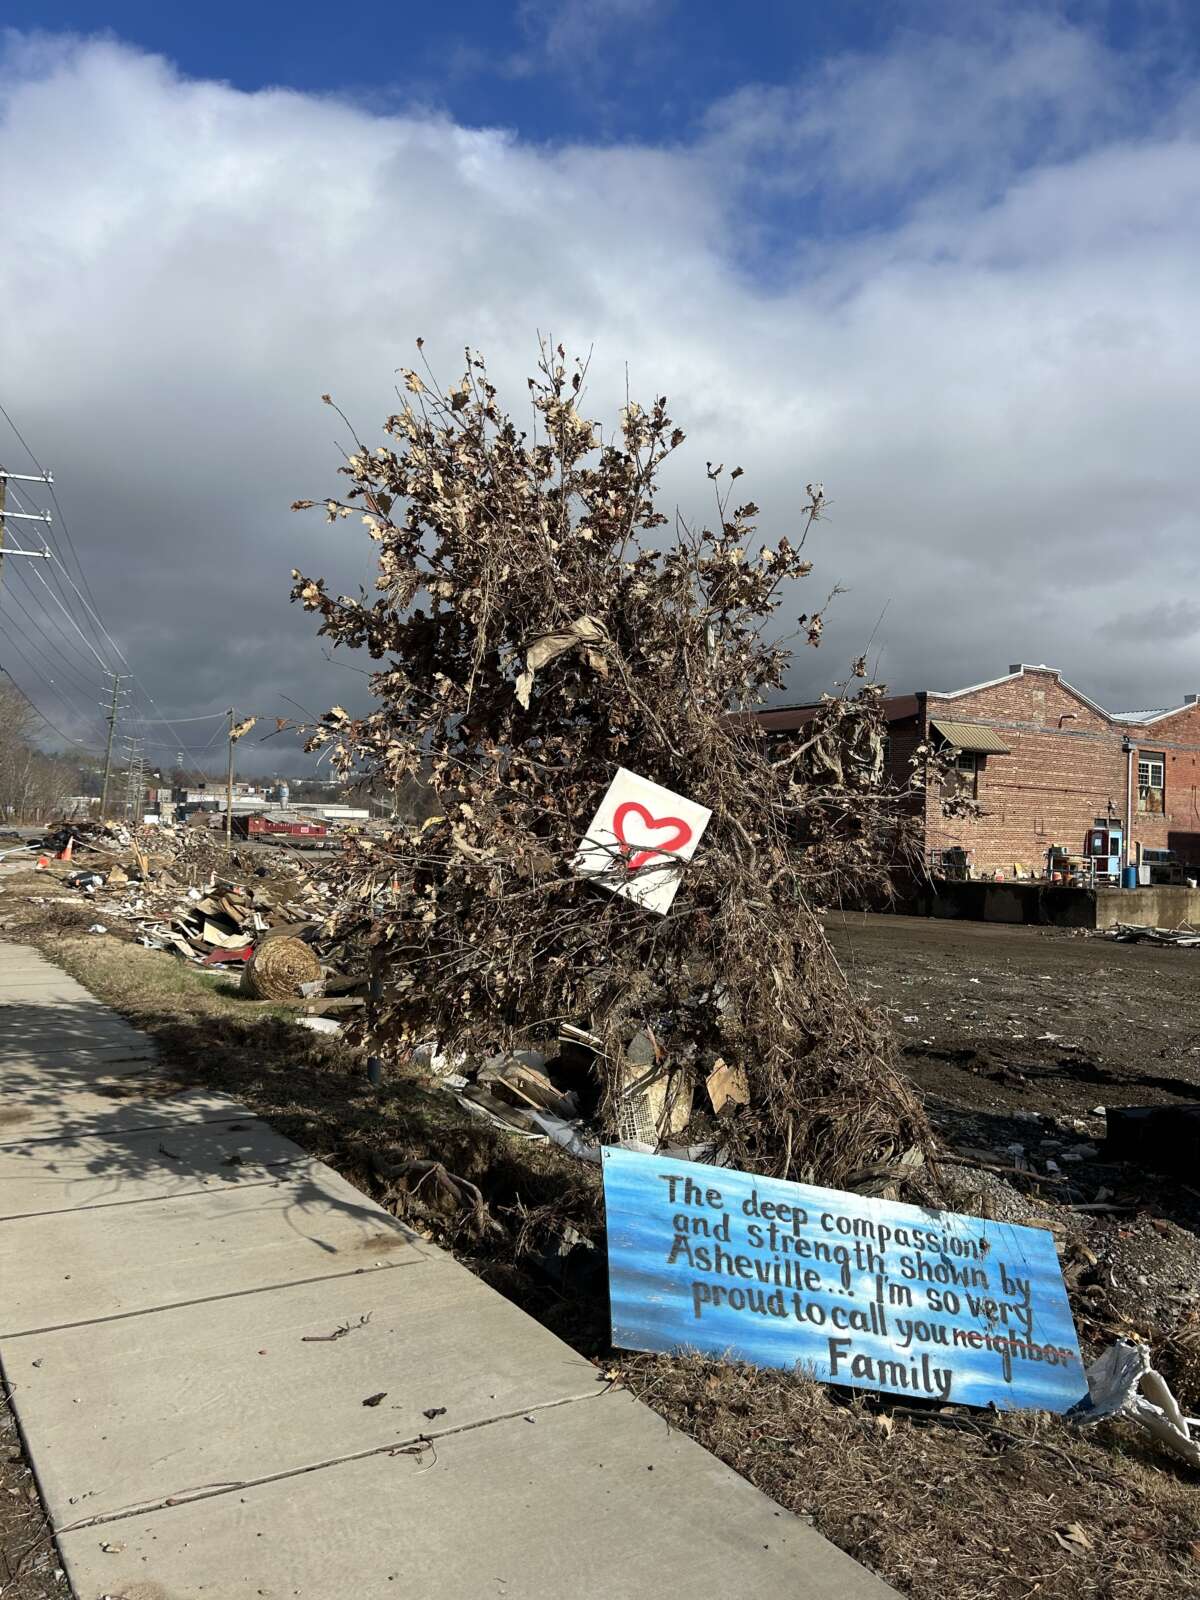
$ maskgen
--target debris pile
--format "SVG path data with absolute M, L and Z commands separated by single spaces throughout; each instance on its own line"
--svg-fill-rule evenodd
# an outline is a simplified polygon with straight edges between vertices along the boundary
M 604 1136 L 676 1137 L 687 1126 L 738 1167 L 835 1187 L 902 1182 L 917 1194 L 931 1135 L 918 1099 L 898 1072 L 890 1029 L 851 989 L 830 950 L 816 910 L 879 881 L 905 827 L 908 799 L 883 782 L 883 691 L 856 661 L 843 693 L 826 698 L 794 749 L 770 746 L 751 711 L 784 682 L 790 652 L 778 641 L 780 606 L 812 646 L 822 637 L 822 610 L 798 612 L 811 565 L 803 548 L 825 505 L 822 485 L 810 483 L 797 530 L 766 543 L 756 531 L 757 506 L 734 500 L 740 469 L 708 468 L 716 515 L 708 528 L 670 520 L 655 504 L 655 475 L 683 441 L 662 400 L 625 407 L 612 439 L 580 410 L 584 375 L 547 347 L 530 387 L 537 438 L 527 436 L 501 411 L 480 359 L 448 394 L 409 371 L 405 403 L 378 450 L 358 443 L 343 470 L 351 481 L 346 498 L 321 501 L 331 522 L 361 515 L 380 563 L 375 598 L 333 597 L 322 581 L 296 573 L 292 597 L 318 616 L 324 637 L 384 663 L 370 680 L 375 709 L 361 719 L 336 706 L 311 733 L 309 749 L 329 745 L 335 769 L 397 786 L 427 773 L 441 814 L 379 840 L 353 840 L 332 870 L 339 890 L 335 926 L 370 944 L 373 983 L 368 1048 L 399 1059 L 425 1040 L 480 1077 L 490 1060 L 539 1047 L 549 1020 L 574 1023 L 591 1041 L 581 1075 Z M 702 806 L 711 817 L 668 914 L 607 892 L 572 866 L 597 808 L 620 768 Z M 580 1087 L 548 1067 L 550 1089 L 509 1071 L 499 1095 L 544 1100 Z M 679 818 L 645 814 L 647 828 L 669 828 Z
M 1109 937 L 1119 942 L 1136 943 L 1149 943 L 1162 946 L 1200 947 L 1200 932 L 1188 925 L 1170 929 L 1136 924 L 1118 923 L 1107 931 Z
M 292 857 L 273 853 L 267 866 L 257 853 L 229 850 L 205 831 L 161 826 L 132 828 L 112 822 L 63 826 L 33 846 L 45 861 L 51 854 L 73 863 L 60 880 L 99 916 L 95 927 L 118 934 L 123 930 L 144 947 L 171 951 L 198 965 L 243 967 L 245 991 L 259 999 L 313 999 L 334 990 L 341 997 L 337 1010 L 361 1002 L 347 997 L 366 984 L 364 952 L 350 949 L 326 927 L 334 904 L 332 887 Z
M 180 899 L 177 884 L 154 885 L 148 893 L 139 886 L 127 889 L 122 899 L 112 902 L 97 900 L 98 909 L 136 924 L 138 941 L 152 948 L 171 948 L 188 959 L 199 959 L 210 965 L 249 962 L 260 939 L 276 928 L 311 924 L 321 911 L 310 899 L 281 900 L 258 884 L 245 885 L 212 876 L 202 888 L 189 887 Z

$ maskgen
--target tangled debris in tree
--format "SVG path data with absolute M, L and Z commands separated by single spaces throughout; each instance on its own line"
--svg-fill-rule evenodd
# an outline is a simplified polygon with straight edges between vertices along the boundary
M 603 1120 L 614 1129 L 631 1041 L 649 1036 L 656 1053 L 701 1083 L 719 1061 L 744 1067 L 749 1102 L 719 1122 L 717 1138 L 732 1161 L 776 1176 L 840 1186 L 876 1187 L 920 1167 L 929 1132 L 918 1102 L 896 1072 L 887 1027 L 848 990 L 814 910 L 880 875 L 883 843 L 902 825 L 903 800 L 883 786 L 881 692 L 855 663 L 856 690 L 826 700 L 794 751 L 770 750 L 749 711 L 781 682 L 791 652 L 765 629 L 812 567 L 803 550 L 825 496 L 811 484 L 795 536 L 766 543 L 755 532 L 756 505 L 733 502 L 740 472 L 708 464 L 717 507 L 711 528 L 668 521 L 654 498 L 659 468 L 684 439 L 659 398 L 648 410 L 628 403 L 610 440 L 580 410 L 584 368 L 569 368 L 563 350 L 542 349 L 529 436 L 501 410 L 482 361 L 468 352 L 465 376 L 447 393 L 407 371 L 408 398 L 375 451 L 357 443 L 344 468 L 352 487 L 324 504 L 331 522 L 359 512 L 378 548 L 377 599 L 330 596 L 323 581 L 295 573 L 293 593 L 336 645 L 366 649 L 380 665 L 370 680 L 377 708 L 360 719 L 335 706 L 308 744 L 331 747 L 335 767 L 396 783 L 430 772 L 443 813 L 421 827 L 351 844 L 340 870 L 384 982 L 373 1020 L 373 1049 L 400 1053 L 429 1038 L 469 1062 L 521 1047 L 572 1022 L 598 1037 Z M 573 874 L 570 861 L 619 765 L 711 807 L 712 819 L 670 914 L 662 917 Z M 823 628 L 820 608 L 797 619 L 812 646 Z

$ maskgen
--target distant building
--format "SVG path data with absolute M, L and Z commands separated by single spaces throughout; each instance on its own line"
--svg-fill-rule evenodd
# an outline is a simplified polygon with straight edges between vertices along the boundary
M 1016 664 L 1002 677 L 953 691 L 921 691 L 886 701 L 888 773 L 898 785 L 908 782 L 913 754 L 924 744 L 945 751 L 953 763 L 953 784 L 979 802 L 980 817 L 945 817 L 940 792 L 915 800 L 926 859 L 940 860 L 946 851 L 965 851 L 975 874 L 1042 874 L 1051 846 L 1084 855 L 1089 832 L 1103 824 L 1122 830 L 1124 860 L 1155 860 L 1167 852 L 1185 867 L 1200 867 L 1200 704 L 1192 693 L 1174 707 L 1112 713 L 1062 679 L 1056 668 Z M 816 707 L 812 704 L 761 711 L 757 720 L 769 734 L 783 737 L 806 726 Z
M 295 802 L 287 809 L 296 815 L 318 817 L 328 822 L 344 824 L 369 820 L 371 814 L 369 810 L 336 803 L 312 802 Z

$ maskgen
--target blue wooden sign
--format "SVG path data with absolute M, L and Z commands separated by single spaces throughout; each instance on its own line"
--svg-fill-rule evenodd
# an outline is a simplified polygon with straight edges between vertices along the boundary
M 937 1211 L 616 1148 L 603 1149 L 613 1345 L 643 1351 L 698 1351 L 764 1366 L 806 1369 L 819 1380 L 961 1404 L 1066 1411 L 1089 1392 L 1053 1239 L 1041 1230 Z

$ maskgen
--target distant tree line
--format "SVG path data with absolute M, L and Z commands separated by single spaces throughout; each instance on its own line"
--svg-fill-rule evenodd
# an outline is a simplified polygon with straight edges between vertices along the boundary
M 41 727 L 36 712 L 14 687 L 0 682 L 0 819 L 9 823 L 18 822 L 38 824 L 70 811 L 70 798 L 87 792 L 84 762 L 77 758 L 45 752 L 36 741 Z M 87 777 L 98 761 L 98 757 L 86 759 Z

